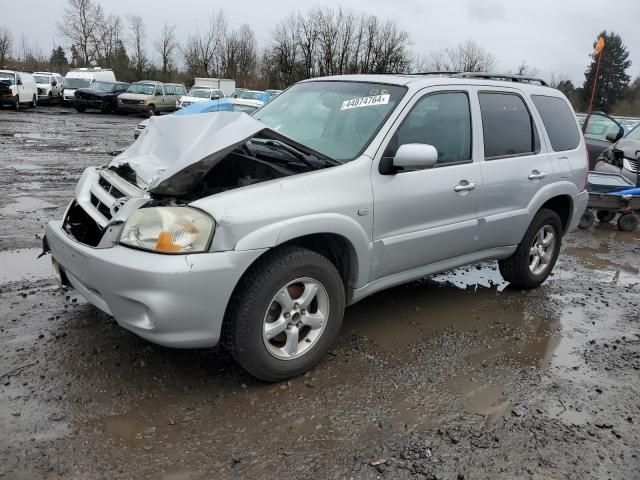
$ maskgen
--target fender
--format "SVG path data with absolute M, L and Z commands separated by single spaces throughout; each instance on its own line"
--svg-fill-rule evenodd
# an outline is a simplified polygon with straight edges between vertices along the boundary
M 365 230 L 360 224 L 350 217 L 335 213 L 318 213 L 286 220 L 265 226 L 248 234 L 236 243 L 235 250 L 250 250 L 271 248 L 299 237 L 315 234 L 335 234 L 345 238 L 351 245 L 356 255 L 358 270 L 355 274 L 355 289 L 365 284 L 368 278 L 372 251 L 372 244 Z

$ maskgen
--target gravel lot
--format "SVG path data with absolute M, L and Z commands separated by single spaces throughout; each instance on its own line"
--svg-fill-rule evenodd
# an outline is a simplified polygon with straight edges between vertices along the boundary
M 132 140 L 137 117 L 78 113 L 55 105 L 19 112 L 0 110 L 0 394 L 0 479 L 90 479 L 143 478 L 180 480 L 224 478 L 385 479 L 640 478 L 640 232 L 625 233 L 608 224 L 568 234 L 553 276 L 539 289 L 525 293 L 505 285 L 493 263 L 474 266 L 379 293 L 348 309 L 340 341 L 320 365 L 304 376 L 281 384 L 261 384 L 240 371 L 223 349 L 183 351 L 154 346 L 136 337 L 72 292 L 59 291 L 52 276 L 49 257 L 38 258 L 45 221 L 60 218 L 83 167 L 109 162 L 109 152 L 127 147 Z

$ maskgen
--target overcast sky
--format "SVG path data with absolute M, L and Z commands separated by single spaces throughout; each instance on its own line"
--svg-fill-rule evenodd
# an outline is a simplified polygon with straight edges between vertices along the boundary
M 305 10 L 313 5 L 339 6 L 374 14 L 383 19 L 393 19 L 410 33 L 413 52 L 423 53 L 452 46 L 467 39 L 473 39 L 495 55 L 500 71 L 514 70 L 523 60 L 539 70 L 539 75 L 548 79 L 551 73 L 566 74 L 575 84 L 582 85 L 593 41 L 601 30 L 617 31 L 627 47 L 633 64 L 628 73 L 634 78 L 640 75 L 640 0 L 618 0 L 614 1 L 587 0 L 353 0 L 349 2 L 292 0 L 231 0 L 223 3 L 208 0 L 101 0 L 106 13 L 135 13 L 143 15 L 150 43 L 165 21 L 175 24 L 180 42 L 198 26 L 204 27 L 209 13 L 213 8 L 223 8 L 230 27 L 235 28 L 247 22 L 256 33 L 260 46 L 267 44 L 273 24 L 293 10 Z M 0 25 L 9 26 L 17 43 L 22 34 L 49 53 L 54 41 L 65 46 L 64 39 L 58 35 L 55 25 L 63 9 L 64 1 L 26 0 L 0 0 L 1 7 Z

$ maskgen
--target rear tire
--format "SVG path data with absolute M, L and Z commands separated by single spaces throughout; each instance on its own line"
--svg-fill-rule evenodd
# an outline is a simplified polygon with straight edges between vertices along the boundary
M 594 214 L 590 210 L 586 210 L 580 219 L 578 226 L 578 228 L 583 229 L 587 229 L 591 227 L 594 223 L 595 222 L 595 218 Z
M 541 209 L 536 215 L 530 225 L 516 251 L 511 257 L 499 261 L 499 269 L 504 279 L 510 282 L 513 286 L 524 289 L 536 288 L 545 281 L 553 269 L 560 251 L 562 235 L 562 226 L 560 218 L 556 212 L 548 209 Z
M 635 230 L 640 222 L 639 217 L 632 213 L 627 213 L 620 216 L 617 223 L 619 229 L 626 232 L 631 232 Z
M 320 361 L 339 335 L 345 306 L 345 290 L 341 277 L 333 264 L 325 257 L 313 251 L 297 247 L 284 247 L 272 250 L 259 259 L 245 274 L 236 288 L 228 306 L 222 329 L 222 342 L 242 368 L 256 378 L 269 382 L 279 381 L 302 374 Z
M 605 210 L 599 210 L 595 213 L 600 223 L 609 223 L 616 217 L 616 213 L 615 211 Z

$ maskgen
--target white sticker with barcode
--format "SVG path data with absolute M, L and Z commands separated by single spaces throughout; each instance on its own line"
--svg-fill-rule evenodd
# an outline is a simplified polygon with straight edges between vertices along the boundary
M 371 106 L 378 105 L 384 105 L 389 103 L 390 98 L 390 94 L 382 94 L 380 95 L 374 95 L 346 100 L 342 104 L 341 110 L 346 110 L 351 109 Z

